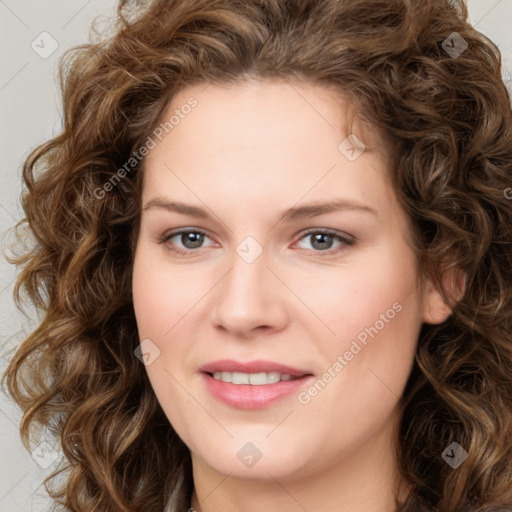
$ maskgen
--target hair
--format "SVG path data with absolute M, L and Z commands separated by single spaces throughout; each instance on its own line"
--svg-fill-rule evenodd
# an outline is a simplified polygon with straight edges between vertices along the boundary
M 389 143 L 391 179 L 398 199 L 413 223 L 413 245 L 423 275 L 432 278 L 453 310 L 451 316 L 440 325 L 422 325 L 413 367 L 400 403 L 400 427 L 396 435 L 396 450 L 400 473 L 413 487 L 404 504 L 397 501 L 397 511 L 489 512 L 512 506 L 512 204 L 506 192 L 512 184 L 512 117 L 510 97 L 501 77 L 501 57 L 496 45 L 470 25 L 463 0 L 156 0 L 140 5 L 122 0 L 118 5 L 115 30 L 109 37 L 67 50 L 58 67 L 64 107 L 62 133 L 31 151 L 24 163 L 22 205 L 26 216 L 15 228 L 20 241 L 29 234 L 32 242 L 9 259 L 21 269 L 13 291 L 17 307 L 23 308 L 22 290 L 41 315 L 37 327 L 19 345 L 1 381 L 23 412 L 20 433 L 27 450 L 33 424 L 48 425 L 61 444 L 66 463 L 44 480 L 48 493 L 67 510 L 85 512 L 151 512 L 187 510 L 193 488 L 189 451 L 170 425 L 155 396 L 144 367 L 133 353 L 139 343 L 131 293 L 133 254 L 139 227 L 142 162 L 135 156 L 158 125 L 169 101 L 185 86 L 203 83 L 236 84 L 249 78 L 296 80 L 331 87 L 357 104 L 359 115 L 373 124 Z M 454 441 L 467 451 L 467 459 L 455 470 L 443 460 L 442 453 Z M 455 301 L 444 278 L 453 270 L 465 276 L 464 294 Z M 444 42 L 463 41 L 457 55 L 449 55 Z M 63 485 L 48 487 L 62 471 L 67 478 Z

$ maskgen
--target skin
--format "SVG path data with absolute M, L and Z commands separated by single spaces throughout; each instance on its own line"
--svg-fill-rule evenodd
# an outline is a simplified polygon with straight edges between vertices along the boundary
M 149 338 L 161 353 L 146 369 L 156 395 L 172 426 L 191 450 L 195 490 L 191 504 L 197 511 L 307 511 L 393 512 L 395 487 L 404 483 L 398 475 L 392 443 L 397 426 L 397 404 L 412 368 L 421 323 L 440 323 L 451 313 L 432 283 L 418 275 L 416 258 L 408 242 L 410 231 L 409 219 L 398 203 L 388 178 L 387 151 L 376 131 L 356 120 L 341 96 L 322 86 L 296 82 L 254 80 L 234 85 L 200 85 L 183 89 L 172 101 L 162 120 L 194 96 L 199 104 L 153 148 L 144 163 L 143 207 L 156 197 L 206 208 L 209 218 L 196 218 L 156 206 L 143 210 L 133 269 L 133 298 L 140 339 Z M 294 394 L 264 410 L 240 410 L 218 401 L 208 391 L 198 370 L 203 363 L 226 358 L 244 361 L 264 359 L 308 370 L 318 379 L 330 368 L 335 377 L 305 405 Z M 283 209 L 340 198 L 375 209 L 374 213 L 358 209 L 345 209 L 313 217 L 277 222 Z M 374 325 L 396 302 L 403 308 L 337 373 L 332 366 L 364 329 Z M 310 228 L 335 230 L 356 240 L 349 246 L 334 237 L 324 248 L 303 232 Z M 208 234 L 199 249 L 179 235 L 161 244 L 159 238 L 178 228 L 200 229 Z M 355 133 L 368 149 L 352 162 L 337 148 L 349 133 Z M 264 251 L 250 264 L 235 252 L 247 236 L 252 236 Z M 236 454 L 249 441 L 263 454 L 256 464 L 247 468 Z M 185 255 L 172 253 L 172 248 L 188 251 Z

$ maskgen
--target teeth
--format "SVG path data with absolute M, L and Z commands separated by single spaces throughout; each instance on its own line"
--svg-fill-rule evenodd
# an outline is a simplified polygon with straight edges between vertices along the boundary
M 268 383 L 267 373 L 263 372 L 261 373 L 253 374 L 249 374 L 248 376 L 248 380 L 249 384 L 254 385 L 263 385 Z
M 232 383 L 237 384 L 249 384 L 249 374 L 237 372 L 233 372 L 232 375 Z
M 267 375 L 267 382 L 270 383 L 276 383 L 280 381 L 282 377 L 280 373 L 278 372 L 269 372 Z
M 213 373 L 213 377 L 218 380 L 229 383 L 238 384 L 263 385 L 275 383 L 282 381 L 288 381 L 295 379 L 289 374 L 282 374 L 278 372 L 271 372 L 251 373 L 251 374 L 239 372 L 222 372 L 218 371 Z

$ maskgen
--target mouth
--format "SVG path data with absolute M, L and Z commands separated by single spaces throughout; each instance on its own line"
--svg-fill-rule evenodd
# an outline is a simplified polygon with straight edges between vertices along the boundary
M 309 371 L 268 361 L 261 361 L 241 362 L 230 360 L 223 360 L 207 364 L 200 368 L 206 387 L 212 396 L 221 402 L 237 409 L 259 409 L 271 406 L 292 395 L 308 384 L 315 377 Z

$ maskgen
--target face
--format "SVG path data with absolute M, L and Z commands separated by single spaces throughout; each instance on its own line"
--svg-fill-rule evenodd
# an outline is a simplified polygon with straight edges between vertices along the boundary
M 410 224 L 389 182 L 385 149 L 374 132 L 360 123 L 349 125 L 352 118 L 344 100 L 321 86 L 279 81 L 255 81 L 230 86 L 204 85 L 185 88 L 173 100 L 162 119 L 168 120 L 177 109 L 179 119 L 148 154 L 144 165 L 143 208 L 133 271 L 133 299 L 140 339 L 147 354 L 146 367 L 153 389 L 172 426 L 190 449 L 194 464 L 243 478 L 268 478 L 268 473 L 283 480 L 317 474 L 346 462 L 373 457 L 380 447 L 389 447 L 399 401 L 412 366 L 419 331 L 423 322 L 437 323 L 447 315 L 430 283 L 418 276 L 416 259 L 408 243 Z

